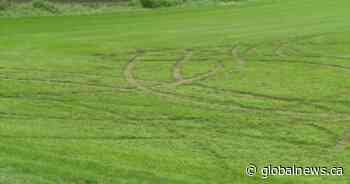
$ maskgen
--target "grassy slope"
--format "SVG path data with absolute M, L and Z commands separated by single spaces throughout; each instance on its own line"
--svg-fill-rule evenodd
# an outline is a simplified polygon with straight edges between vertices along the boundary
M 262 4 L 251 4 L 240 8 L 234 7 L 162 10 L 89 16 L 48 17 L 10 19 L 0 19 L 0 183 L 33 183 L 37 184 L 56 183 L 221 183 L 261 183 L 260 177 L 244 177 L 244 168 L 249 162 L 262 166 L 267 164 L 341 166 L 347 170 L 350 165 L 349 148 L 337 148 L 336 144 L 350 126 L 348 92 L 350 88 L 349 73 L 350 28 L 348 8 L 350 4 L 347 0 L 285 0 Z M 192 53 L 180 69 L 185 77 L 199 76 L 215 67 L 219 68 L 218 72 L 207 79 L 174 88 L 165 84 L 173 82 L 172 67 L 186 54 Z M 265 183 L 347 183 L 349 175 L 342 177 L 270 177 Z M 127 63 L 135 55 L 139 56 L 133 71 L 135 77 L 141 80 L 139 89 L 125 79 Z M 141 49 L 146 53 L 135 52 Z

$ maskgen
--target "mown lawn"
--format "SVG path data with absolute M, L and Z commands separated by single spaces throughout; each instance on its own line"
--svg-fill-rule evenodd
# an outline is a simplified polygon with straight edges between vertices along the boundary
M 113 184 L 126 183 L 144 184 L 166 183 L 250 184 L 257 183 L 313 183 L 317 184 L 332 183 L 347 184 L 350 178 L 347 172 L 350 167 L 350 96 L 350 23 L 349 0 L 268 0 L 248 3 L 240 6 L 189 8 L 179 8 L 83 16 L 39 17 L 8 19 L 0 18 L 0 184 Z M 245 169 L 250 162 L 262 167 L 271 164 L 307 166 L 344 167 L 345 176 L 278 176 L 261 179 L 260 175 L 253 177 L 245 176 Z

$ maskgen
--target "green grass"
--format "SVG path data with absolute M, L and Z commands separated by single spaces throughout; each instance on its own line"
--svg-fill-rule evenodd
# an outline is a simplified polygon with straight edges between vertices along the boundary
M 179 183 L 238 184 L 269 183 L 282 184 L 313 183 L 348 183 L 350 165 L 348 140 L 344 139 L 350 127 L 350 79 L 350 46 L 349 1 L 309 0 L 253 1 L 240 6 L 162 9 L 149 11 L 124 12 L 84 16 L 32 17 L 12 19 L 0 17 L 0 184 L 54 184 Z M 271 163 L 275 165 L 322 166 L 341 166 L 345 168 L 345 175 L 341 177 L 299 176 L 271 177 L 264 179 L 244 176 L 245 168 L 251 162 L 261 167 Z M 175 79 L 174 74 L 177 65 L 182 79 Z

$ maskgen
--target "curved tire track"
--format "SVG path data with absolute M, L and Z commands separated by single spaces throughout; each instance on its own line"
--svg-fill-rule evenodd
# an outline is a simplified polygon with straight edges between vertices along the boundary
M 241 55 L 239 51 L 239 46 L 235 46 L 232 50 L 231 52 L 233 57 L 237 59 L 239 64 L 242 65 L 243 65 L 247 62 L 246 61 Z
M 224 104 L 211 101 L 212 102 L 207 102 L 205 99 L 192 96 L 182 95 L 170 92 L 159 91 L 143 85 L 138 80 L 134 78 L 133 71 L 136 64 L 138 57 L 144 52 L 139 52 L 130 59 L 124 70 L 124 75 L 128 83 L 147 93 L 158 96 L 174 100 L 176 102 L 183 102 L 202 107 L 204 106 L 212 110 L 216 110 L 222 112 L 228 112 L 237 111 L 241 112 L 260 113 L 268 112 L 277 114 L 282 115 L 290 116 L 294 116 L 301 117 L 299 116 L 318 117 L 334 117 L 334 116 L 343 118 L 347 118 L 349 116 L 344 116 L 344 114 L 314 113 L 298 112 L 285 110 L 275 109 L 268 109 L 254 108 L 243 106 L 239 104 L 231 105 Z
M 192 56 L 193 52 L 191 51 L 187 51 L 185 55 L 179 60 L 176 62 L 173 68 L 173 76 L 176 82 L 184 80 L 184 78 L 181 72 L 183 66 L 182 65 Z
M 345 149 L 350 143 L 350 129 L 347 129 L 342 137 L 338 140 L 336 145 L 336 149 L 341 151 Z

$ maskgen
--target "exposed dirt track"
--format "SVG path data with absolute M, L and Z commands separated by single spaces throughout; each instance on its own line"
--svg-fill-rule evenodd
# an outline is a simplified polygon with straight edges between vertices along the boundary
M 186 85 L 194 83 L 192 82 L 203 80 L 208 78 L 216 74 L 220 69 L 224 67 L 224 65 L 223 64 L 219 64 L 218 66 L 203 74 L 200 74 L 190 78 L 185 78 L 181 73 L 183 66 L 187 60 L 191 57 L 193 53 L 192 50 L 188 50 L 185 55 L 181 60 L 177 61 L 173 68 L 173 76 L 175 80 L 176 81 L 170 84 L 167 84 L 167 86 L 174 87 L 181 85 Z
M 220 64 L 215 68 L 206 73 L 202 74 L 199 75 L 191 78 L 186 79 L 182 78 L 181 80 L 177 80 L 176 82 L 170 84 L 170 86 L 175 87 L 181 85 L 186 85 L 194 83 L 194 82 L 203 80 L 215 75 L 220 69 L 224 68 L 224 65 L 222 64 Z
M 239 46 L 235 46 L 232 50 L 232 56 L 237 59 L 239 64 L 242 65 L 246 63 L 246 60 L 240 55 Z
M 346 146 L 350 144 L 350 129 L 347 129 L 344 134 L 338 141 L 336 145 L 336 149 L 340 150 L 344 150 Z
M 186 51 L 186 53 L 181 59 L 177 61 L 173 68 L 173 76 L 176 82 L 184 80 L 184 78 L 181 73 L 182 66 L 192 55 L 193 54 L 192 51 Z
M 285 44 L 282 43 L 281 42 L 275 50 L 275 54 L 280 57 L 284 57 L 285 55 L 284 48 L 285 50 Z
M 133 70 L 136 64 L 136 61 L 138 57 L 141 54 L 139 53 L 137 54 L 131 58 L 125 68 L 124 73 L 125 78 L 129 84 L 130 84 L 136 87 L 141 89 L 143 88 L 134 77 L 133 74 Z

